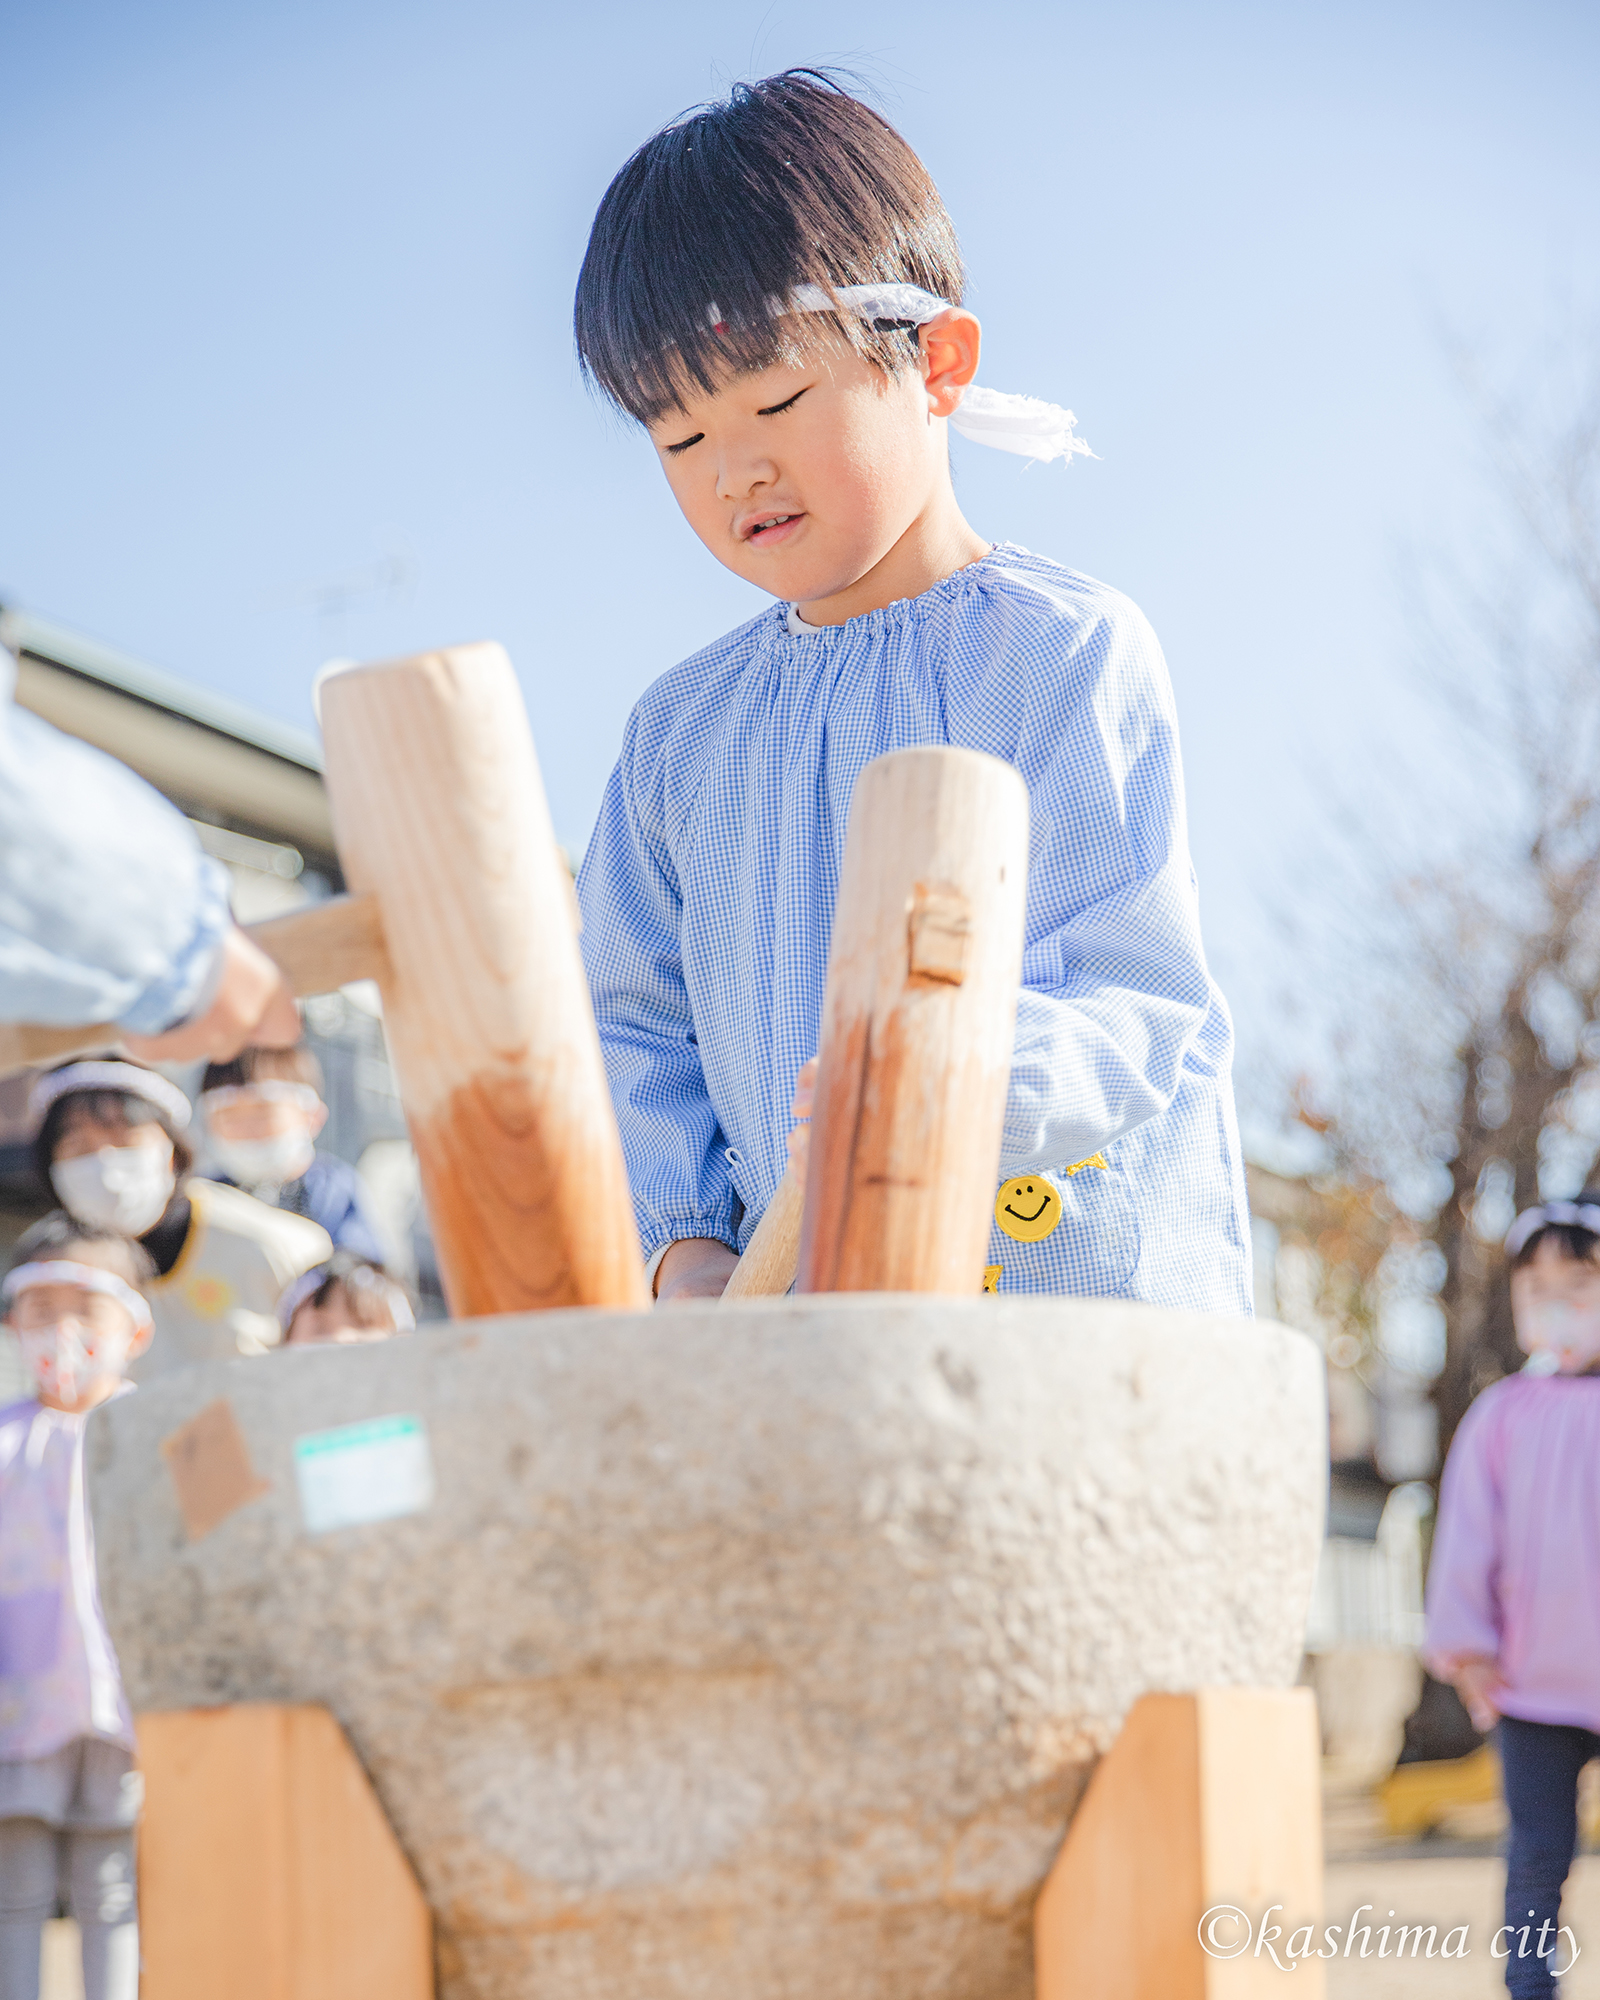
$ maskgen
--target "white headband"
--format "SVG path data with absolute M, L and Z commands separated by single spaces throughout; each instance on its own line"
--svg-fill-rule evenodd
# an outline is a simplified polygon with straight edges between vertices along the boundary
M 297 1312 L 325 1284 L 336 1279 L 357 1291 L 376 1289 L 392 1316 L 396 1335 L 414 1330 L 415 1320 L 409 1302 L 401 1288 L 375 1267 L 358 1264 L 345 1271 L 333 1271 L 326 1264 L 312 1268 L 294 1280 L 280 1296 L 276 1313 L 286 1336 Z
M 952 428 L 972 442 L 1042 461 L 1094 455 L 1084 440 L 1074 434 L 1076 421 L 1073 411 L 1028 395 L 1000 392 L 973 383 L 964 390 L 959 406 L 948 418 Z M 901 283 L 837 287 L 836 300 L 867 319 L 895 321 L 920 327 L 951 308 L 949 302 L 917 286 Z M 794 309 L 805 311 L 837 311 L 835 299 L 817 285 L 799 287 L 792 296 Z
M 7 1303 L 24 1291 L 51 1284 L 67 1284 L 113 1298 L 126 1309 L 140 1330 L 153 1324 L 151 1309 L 143 1296 L 115 1274 L 102 1269 L 65 1260 L 49 1260 L 24 1264 L 11 1270 L 0 1283 L 0 1298 Z
M 309 1112 L 315 1111 L 322 1104 L 318 1093 L 309 1085 L 285 1079 L 265 1079 L 240 1085 L 221 1086 L 202 1093 L 199 1100 L 201 1111 L 206 1113 L 250 1097 L 289 1104 Z
M 1550 1226 L 1575 1226 L 1600 1236 L 1600 1206 L 1575 1204 L 1567 1201 L 1556 1201 L 1528 1209 L 1518 1216 L 1506 1236 L 1504 1246 L 1507 1255 L 1516 1256 L 1536 1233 Z
M 191 1114 L 190 1104 L 183 1092 L 158 1074 L 132 1064 L 108 1060 L 78 1062 L 37 1078 L 30 1095 L 30 1112 L 39 1118 L 61 1097 L 78 1091 L 101 1090 L 124 1092 L 138 1097 L 165 1113 L 179 1130 L 188 1126 Z

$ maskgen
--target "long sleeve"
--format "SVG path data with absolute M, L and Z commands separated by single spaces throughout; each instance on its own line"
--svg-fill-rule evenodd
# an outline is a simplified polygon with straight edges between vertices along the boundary
M 586 968 L 629 1173 L 642 1246 L 647 1259 L 672 1241 L 701 1237 L 736 1243 L 737 1208 L 726 1156 L 726 1144 L 710 1099 L 683 969 L 681 891 L 655 813 L 642 813 L 638 796 L 638 721 L 633 722 L 608 787 L 579 879 Z
M 1201 942 L 1196 890 L 1187 847 L 1176 722 L 1166 672 L 1155 637 L 1139 613 L 1127 606 L 1079 642 L 1058 677 L 1041 662 L 1014 756 L 1029 786 L 1033 828 L 1026 945 L 1001 1161 L 1004 1175 L 1087 1158 L 1166 1110 L 1177 1094 L 1182 1068 L 1214 1002 Z
M 1469 1410 L 1453 1440 L 1441 1483 L 1439 1512 L 1427 1583 L 1425 1659 L 1431 1671 L 1443 1679 L 1451 1677 L 1460 1661 L 1471 1656 L 1498 1657 L 1502 1646 L 1502 1620 L 1498 1588 L 1502 1554 L 1502 1506 L 1492 1461 L 1490 1427 L 1496 1399 L 1491 1391 Z
M 0 1019 L 67 1025 L 114 1021 L 138 1033 L 157 1033 L 187 1016 L 206 992 L 230 920 L 225 872 L 204 854 L 181 815 L 126 767 L 19 710 L 11 699 L 13 664 L 0 651 Z

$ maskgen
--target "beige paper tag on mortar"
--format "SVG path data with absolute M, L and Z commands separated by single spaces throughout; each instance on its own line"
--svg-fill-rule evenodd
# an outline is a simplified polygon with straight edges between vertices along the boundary
M 167 1463 L 190 1542 L 200 1540 L 240 1507 L 272 1490 L 269 1482 L 260 1478 L 251 1463 L 247 1443 L 228 1399 L 218 1398 L 160 1442 L 159 1450 Z

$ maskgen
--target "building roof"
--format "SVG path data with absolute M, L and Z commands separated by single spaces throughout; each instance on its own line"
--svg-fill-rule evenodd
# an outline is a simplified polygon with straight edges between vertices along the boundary
M 338 866 L 318 743 L 309 735 L 21 609 L 0 605 L 0 639 L 18 658 L 16 701 L 49 722 L 117 757 L 194 817 L 267 842 L 290 845 L 337 886 Z

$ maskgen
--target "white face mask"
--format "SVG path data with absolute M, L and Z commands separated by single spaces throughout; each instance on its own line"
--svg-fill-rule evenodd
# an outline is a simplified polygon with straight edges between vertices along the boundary
M 208 1154 L 231 1180 L 247 1188 L 269 1183 L 279 1185 L 298 1179 L 312 1163 L 315 1148 L 306 1133 L 293 1131 L 258 1140 L 224 1140 L 213 1135 L 208 1140 Z
M 174 1192 L 175 1178 L 170 1153 L 164 1158 L 160 1148 L 144 1146 L 106 1147 L 94 1154 L 57 1162 L 50 1170 L 50 1179 L 65 1208 L 81 1222 L 107 1227 L 127 1236 L 140 1236 L 161 1218 Z
M 1574 1306 L 1561 1299 L 1530 1304 L 1515 1316 L 1518 1345 L 1531 1356 L 1544 1360 L 1547 1367 L 1566 1374 L 1581 1373 L 1600 1359 L 1600 1311 Z
M 18 1337 L 23 1358 L 39 1390 L 68 1406 L 84 1399 L 103 1378 L 119 1382 L 125 1374 L 127 1341 L 119 1337 L 92 1337 L 77 1320 L 66 1319 L 44 1328 L 22 1331 Z

